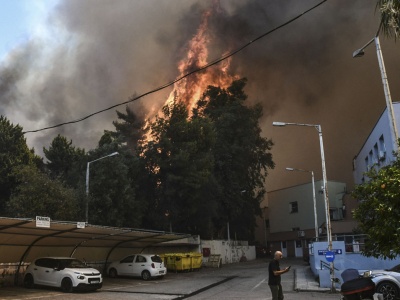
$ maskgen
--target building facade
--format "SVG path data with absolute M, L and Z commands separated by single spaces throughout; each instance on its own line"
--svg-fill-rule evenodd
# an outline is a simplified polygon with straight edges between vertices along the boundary
M 262 210 L 263 216 L 258 221 L 258 231 L 255 232 L 259 238 L 260 244 L 267 247 L 267 252 L 272 253 L 277 250 L 282 251 L 285 256 L 292 257 L 307 257 L 310 242 L 316 240 L 323 241 L 327 239 L 326 217 L 325 201 L 322 189 L 323 184 L 322 180 L 315 182 L 315 201 L 316 213 L 314 210 L 314 200 L 313 196 L 312 183 L 308 183 L 277 190 L 268 192 L 267 195 L 267 201 L 263 202 Z M 328 181 L 329 212 L 331 224 L 332 239 L 335 239 L 334 235 L 342 235 L 347 233 L 351 233 L 356 226 L 356 222 L 352 219 L 349 211 L 350 197 L 346 190 L 346 184 L 340 182 Z M 317 226 L 315 226 L 315 215 L 317 219 Z
M 353 158 L 353 175 L 355 184 L 361 184 L 369 179 L 365 177 L 365 173 L 371 168 L 380 168 L 389 164 L 395 160 L 395 156 L 392 152 L 397 151 L 397 144 L 390 129 L 389 116 L 388 111 L 386 107 L 357 155 Z M 395 118 L 395 124 L 399 132 L 400 107 L 400 103 L 396 101 L 393 105 L 393 110 Z

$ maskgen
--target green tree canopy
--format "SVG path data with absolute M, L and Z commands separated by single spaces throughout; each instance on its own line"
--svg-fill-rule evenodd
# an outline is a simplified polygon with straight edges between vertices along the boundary
M 389 37 L 393 37 L 396 41 L 400 34 L 400 0 L 378 0 L 376 9 L 380 11 L 381 17 L 381 22 L 385 35 Z
M 205 118 L 190 119 L 185 104 L 176 102 L 163 108 L 163 116 L 159 117 L 151 125 L 152 139 L 143 150 L 143 155 L 146 163 L 146 167 L 150 174 L 151 182 L 155 192 L 149 211 L 153 225 L 166 230 L 170 227 L 175 231 L 187 232 L 209 236 L 212 218 L 216 216 L 215 206 L 210 195 L 215 189 L 215 184 L 213 180 L 213 156 L 211 151 L 215 141 L 213 127 L 209 119 Z
M 210 118 L 213 124 L 216 135 L 216 143 L 213 148 L 214 162 L 214 174 L 219 186 L 219 193 L 215 195 L 218 206 L 218 219 L 214 221 L 220 229 L 224 232 L 229 221 L 231 232 L 235 232 L 238 238 L 251 239 L 254 233 L 255 224 L 255 216 L 261 213 L 259 205 L 265 194 L 264 182 L 267 175 L 267 170 L 274 167 L 270 151 L 273 144 L 271 140 L 261 137 L 261 129 L 258 124 L 262 114 L 262 107 L 258 104 L 251 106 L 245 104 L 247 97 L 244 90 L 247 80 L 245 78 L 233 82 L 227 89 L 211 86 L 207 89 L 200 100 L 194 114 Z
M 352 194 L 355 199 L 359 200 L 359 205 L 354 214 L 354 218 L 358 221 L 361 231 L 369 236 L 368 240 L 365 243 L 365 250 L 362 252 L 367 256 L 389 258 L 391 259 L 400 254 L 400 164 L 399 155 L 393 164 L 384 167 L 377 171 L 374 167 L 366 173 L 369 181 L 356 186 Z
M 26 144 L 26 140 L 23 134 L 22 129 L 19 125 L 13 125 L 5 116 L 0 116 L 0 213 L 4 213 L 5 205 L 7 203 L 16 184 L 13 174 L 13 168 L 20 166 L 34 164 L 41 167 L 42 161 L 40 158 L 34 154 L 34 149 L 30 150 Z
M 49 148 L 47 149 L 43 146 L 43 151 L 47 160 L 46 166 L 49 171 L 52 178 L 59 178 L 67 183 L 72 186 L 77 186 L 77 179 L 80 179 L 78 175 L 82 170 L 79 166 L 85 156 L 85 152 L 83 149 L 77 148 L 72 145 L 72 140 L 68 141 L 66 137 L 59 135 L 53 139 Z
M 124 113 L 117 111 L 117 116 L 120 121 L 113 121 L 113 124 L 116 130 L 112 135 L 116 138 L 120 140 L 121 143 L 126 143 L 127 146 L 131 151 L 136 152 L 136 149 L 143 137 L 146 132 L 144 119 L 140 113 L 140 117 L 130 106 L 126 106 L 126 113 Z
M 44 173 L 39 170 L 33 165 L 21 165 L 13 169 L 13 174 L 18 184 L 14 190 L 7 206 L 8 214 L 13 217 L 34 218 L 37 216 L 48 216 L 56 220 L 77 220 L 78 206 L 76 194 L 74 190 L 69 188 L 65 188 L 60 180 L 52 180 Z

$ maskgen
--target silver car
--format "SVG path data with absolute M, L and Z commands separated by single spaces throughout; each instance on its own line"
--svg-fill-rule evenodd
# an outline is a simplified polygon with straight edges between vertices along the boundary
M 36 285 L 56 287 L 60 288 L 64 292 L 70 292 L 78 290 L 96 290 L 102 287 L 102 274 L 96 269 L 88 267 L 84 263 L 77 259 L 69 257 L 44 257 L 37 259 L 30 264 L 27 269 L 24 276 L 24 286 L 27 288 L 32 288 Z
M 125 276 L 140 277 L 144 280 L 148 280 L 155 277 L 162 278 L 166 275 L 167 271 L 163 261 L 160 256 L 152 254 L 133 254 L 126 257 L 119 261 L 112 262 L 109 266 L 107 270 L 108 275 L 113 278 L 120 276 Z
M 384 294 L 383 295 L 384 300 L 392 300 L 399 299 L 400 295 L 400 265 L 398 265 L 386 270 L 376 270 L 368 271 L 366 275 L 371 275 L 372 279 L 376 286 L 376 293 Z

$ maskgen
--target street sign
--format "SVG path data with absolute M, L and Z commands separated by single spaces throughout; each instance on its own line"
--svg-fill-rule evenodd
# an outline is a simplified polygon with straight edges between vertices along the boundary
M 331 251 L 327 251 L 325 254 L 325 257 L 328 262 L 333 262 L 335 258 L 335 253 Z
M 339 255 L 343 253 L 343 250 L 341 249 L 333 249 L 329 251 L 333 252 L 335 254 L 339 254 Z M 326 255 L 326 253 L 330 250 L 318 250 L 318 255 Z

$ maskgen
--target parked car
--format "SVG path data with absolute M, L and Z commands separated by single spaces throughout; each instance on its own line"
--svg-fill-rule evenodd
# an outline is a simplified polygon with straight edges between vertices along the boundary
M 125 276 L 140 277 L 144 280 L 148 280 L 155 277 L 162 278 L 166 275 L 167 271 L 163 261 L 160 256 L 152 254 L 132 254 L 122 259 L 122 260 L 113 262 L 109 265 L 107 273 L 108 273 L 110 277 Z
M 64 292 L 70 292 L 80 290 L 96 290 L 102 287 L 102 274 L 96 269 L 89 267 L 79 260 L 71 257 L 44 257 L 42 258 L 38 258 L 29 265 L 25 273 L 23 283 L 26 288 L 32 288 L 36 285 L 58 287 Z
M 372 279 L 376 286 L 376 293 L 383 294 L 384 300 L 392 300 L 400 298 L 400 265 L 397 265 L 387 270 L 377 270 L 367 271 L 365 275 L 371 275 Z

